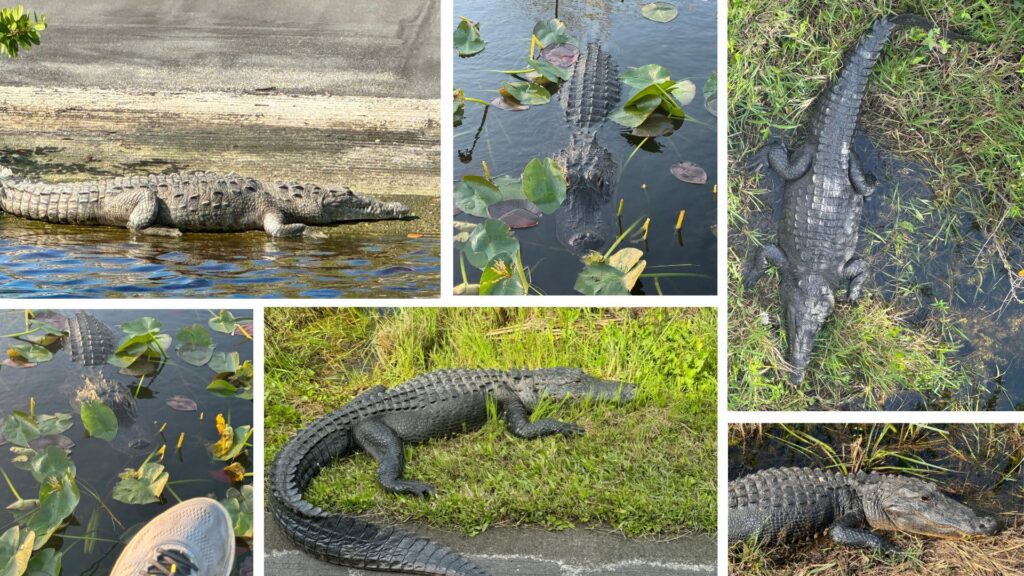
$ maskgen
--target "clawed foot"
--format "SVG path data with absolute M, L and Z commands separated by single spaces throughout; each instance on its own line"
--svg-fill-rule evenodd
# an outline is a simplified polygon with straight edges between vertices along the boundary
M 390 487 L 391 491 L 399 493 L 412 495 L 425 498 L 433 497 L 436 493 L 436 489 L 431 484 L 419 481 L 411 480 L 400 480 Z
M 562 423 L 561 428 L 558 433 L 563 436 L 568 437 L 576 437 L 584 435 L 586 432 L 583 427 L 574 423 Z
M 311 228 L 307 227 L 303 232 L 303 237 L 310 238 L 322 239 L 326 239 L 330 236 L 324 232 Z

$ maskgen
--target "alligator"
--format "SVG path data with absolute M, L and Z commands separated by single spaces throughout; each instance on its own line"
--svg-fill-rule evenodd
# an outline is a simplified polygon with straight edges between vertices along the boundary
M 173 236 L 186 232 L 234 232 L 264 229 L 271 237 L 324 236 L 310 227 L 358 221 L 411 218 L 412 214 L 406 206 L 396 202 L 384 202 L 356 194 L 347 188 L 326 188 L 314 184 L 284 183 L 271 184 L 230 173 L 197 172 L 125 177 L 96 182 L 50 184 L 16 177 L 9 168 L 0 167 L 0 212 L 51 223 L 125 227 L 133 233 Z
M 996 518 L 977 514 L 969 507 L 943 494 L 933 483 L 913 477 L 861 472 L 849 475 L 820 469 L 793 467 L 762 470 L 730 482 L 728 489 L 728 543 L 753 542 L 764 548 L 810 541 L 827 531 L 832 540 L 840 544 L 871 549 L 888 554 L 898 553 L 900 549 L 885 538 L 867 530 L 865 526 L 878 530 L 899 531 L 940 538 L 959 538 L 971 535 L 993 535 L 1001 529 Z
M 917 15 L 901 15 L 878 19 L 870 31 L 846 54 L 842 71 L 818 99 L 806 140 L 791 156 L 782 140 L 774 136 L 763 150 L 772 169 L 785 180 L 783 205 L 777 227 L 778 244 L 762 246 L 755 250 L 744 271 L 744 285 L 752 288 L 771 263 L 779 270 L 781 297 L 793 384 L 802 383 L 818 333 L 835 308 L 834 289 L 847 282 L 846 300 L 854 304 L 861 295 L 868 268 L 867 263 L 857 255 L 859 222 L 865 200 L 875 189 L 865 176 L 858 157 L 851 152 L 853 134 L 871 70 L 895 29 L 908 25 L 933 25 Z
M 424 374 L 391 389 L 379 386 L 367 390 L 340 409 L 316 421 L 293 437 L 276 456 L 270 471 L 270 509 L 287 536 L 308 553 L 327 562 L 356 568 L 447 576 L 485 576 L 487 572 L 456 552 L 429 540 L 392 527 L 380 527 L 351 516 L 329 513 L 305 501 L 302 495 L 316 474 L 331 462 L 362 448 L 378 462 L 377 480 L 385 491 L 420 496 L 434 495 L 435 487 L 423 482 L 404 478 L 404 444 L 455 435 L 480 428 L 486 422 L 489 404 L 493 402 L 514 436 L 530 439 L 551 435 L 575 436 L 585 432 L 580 426 L 552 419 L 529 420 L 529 416 L 542 397 L 630 401 L 633 397 L 633 385 L 590 377 L 578 369 L 552 368 L 535 370 L 443 370 Z
M 74 316 L 67 319 L 67 330 L 66 343 L 68 352 L 72 360 L 85 366 L 98 366 L 104 364 L 109 356 L 115 351 L 115 336 L 112 330 L 100 320 L 85 311 L 78 311 Z
M 561 243 L 577 254 L 599 249 L 607 243 L 602 208 L 611 200 L 618 173 L 618 166 L 610 152 L 597 141 L 597 129 L 619 101 L 620 93 L 617 66 L 597 42 L 590 43 L 574 65 L 571 77 L 559 91 L 559 101 L 564 110 L 566 120 L 573 128 L 569 144 L 554 157 L 567 174 L 567 194 L 556 220 L 556 233 Z

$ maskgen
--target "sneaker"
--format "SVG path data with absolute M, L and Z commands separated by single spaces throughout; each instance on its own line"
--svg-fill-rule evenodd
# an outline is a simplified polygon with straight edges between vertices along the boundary
M 143 527 L 129 542 L 111 572 L 111 576 L 228 576 L 232 570 L 235 551 L 235 541 L 232 521 L 226 509 L 217 501 L 207 498 L 195 498 L 178 504 L 156 517 Z

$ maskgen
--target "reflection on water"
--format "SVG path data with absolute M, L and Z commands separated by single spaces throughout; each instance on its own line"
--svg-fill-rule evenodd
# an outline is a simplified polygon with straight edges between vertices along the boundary
M 688 118 L 673 135 L 649 140 L 627 161 L 640 142 L 621 127 L 607 120 L 597 129 L 599 141 L 619 166 L 619 178 L 612 183 L 612 197 L 578 204 L 592 210 L 583 215 L 588 222 L 601 223 L 600 237 L 603 250 L 632 222 L 651 217 L 647 241 L 636 235 L 620 245 L 644 249 L 648 273 L 697 273 L 703 277 L 663 277 L 658 280 L 664 294 L 713 294 L 716 289 L 716 195 L 712 193 L 716 168 L 716 118 L 705 110 L 701 91 L 716 66 L 715 2 L 690 2 L 679 6 L 679 18 L 665 25 L 644 19 L 639 11 L 643 2 L 596 2 L 589 0 L 566 0 L 558 3 L 526 0 L 497 4 L 483 0 L 458 0 L 455 13 L 479 22 L 487 49 L 471 58 L 454 57 L 454 84 L 471 97 L 490 100 L 497 96 L 497 89 L 512 77 L 494 71 L 522 68 L 529 53 L 531 31 L 535 23 L 558 15 L 583 48 L 590 42 L 599 42 L 621 71 L 655 62 L 667 68 L 674 80 L 691 79 L 697 86 L 697 98 L 684 108 Z M 462 125 L 455 128 L 455 179 L 484 173 L 480 161 L 485 161 L 492 176 L 507 175 L 518 177 L 530 158 L 555 156 L 569 141 L 575 128 L 566 122 L 557 94 L 551 102 L 519 113 L 467 103 Z M 565 204 L 553 215 L 544 216 L 537 227 L 515 231 L 522 248 L 523 263 L 530 269 L 532 284 L 548 294 L 577 294 L 573 287 L 583 265 L 578 256 L 561 242 L 557 223 L 572 220 Z M 697 162 L 710 174 L 707 185 L 683 184 L 668 172 L 671 165 L 685 161 Z M 644 278 L 634 292 L 654 294 L 656 290 L 651 278 Z M 681 241 L 675 231 L 676 219 L 681 209 L 686 210 Z M 461 270 L 454 266 L 454 284 L 462 283 Z M 476 223 L 480 219 L 462 214 L 458 219 Z M 469 270 L 470 282 L 475 282 L 480 272 Z M 620 198 L 624 202 L 621 216 L 616 215 Z
M 436 295 L 439 272 L 438 241 L 436 237 L 407 238 L 404 233 L 375 233 L 372 226 L 385 223 L 366 223 L 327 229 L 330 239 L 271 239 L 263 232 L 220 234 L 187 234 L 179 238 L 139 237 L 134 241 L 125 229 L 55 225 L 0 215 L 0 297 L 127 297 L 137 295 L 152 297 L 404 297 Z
M 216 396 L 205 389 L 216 374 L 208 367 L 192 367 L 171 351 L 171 359 L 158 374 L 146 378 L 138 389 L 138 378 L 122 375 L 113 366 L 85 367 L 72 361 L 67 348 L 56 345 L 53 360 L 25 370 L 0 365 L 0 419 L 15 410 L 29 411 L 30 399 L 35 399 L 35 414 L 72 413 L 73 426 L 64 433 L 74 444 L 70 457 L 76 466 L 81 499 L 67 527 L 58 532 L 47 545 L 65 554 L 62 575 L 107 575 L 127 541 L 143 524 L 179 501 L 203 495 L 222 500 L 231 486 L 222 470 L 225 464 L 211 458 L 206 447 L 218 439 L 214 417 L 222 412 L 235 427 L 253 424 L 252 401 Z M 97 438 L 87 438 L 78 412 L 72 408 L 72 398 L 83 382 L 83 375 L 96 370 L 136 393 L 135 425 L 122 424 L 113 444 Z M 167 448 L 163 463 L 171 478 L 160 504 L 127 505 L 111 498 L 121 470 L 139 467 L 151 452 L 166 444 Z M 90 311 L 119 335 L 123 335 L 118 325 L 147 315 L 163 323 L 162 331 L 176 338 L 179 328 L 197 323 L 205 327 L 211 314 L 205 310 L 155 311 Z M 12 467 L 7 445 L 0 448 L 0 467 L 9 475 L 16 490 L 25 498 L 34 498 L 39 486 L 29 473 Z M 241 362 L 252 359 L 252 342 L 243 337 L 210 331 L 217 352 L 237 352 Z M 12 334 L 25 329 L 23 311 L 0 311 L 0 334 Z M 194 400 L 199 408 L 193 412 L 170 410 L 166 401 L 178 395 Z M 250 546 L 240 539 L 236 568 L 253 557 Z M 0 510 L 15 501 L 6 486 L 0 492 Z M 238 459 L 248 472 L 254 470 L 248 454 Z M 17 340 L 0 338 L 0 352 L 4 352 Z M 90 523 L 94 523 L 93 541 L 87 546 L 84 538 L 90 531 Z M 235 311 L 235 317 L 252 317 L 251 311 Z M 181 433 L 185 433 L 180 450 L 175 448 Z M 4 527 L 14 519 L 5 511 Z M 73 311 L 61 311 L 62 315 L 73 316 Z

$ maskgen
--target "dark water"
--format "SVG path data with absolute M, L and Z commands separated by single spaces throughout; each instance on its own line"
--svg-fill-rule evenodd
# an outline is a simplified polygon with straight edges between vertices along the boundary
M 1020 486 L 1024 478 L 1020 452 L 999 448 L 1012 432 L 1013 425 L 939 425 L 934 427 L 948 433 L 944 439 L 936 432 L 925 431 L 917 435 L 888 433 L 877 447 L 877 451 L 888 450 L 911 455 L 946 470 L 933 469 L 927 476 L 943 490 L 983 512 L 994 514 L 1002 512 L 1024 512 L 1024 496 Z M 827 467 L 832 463 L 819 448 L 805 441 L 797 440 L 780 425 L 764 425 L 761 433 L 744 436 L 730 429 L 728 476 L 729 481 L 766 468 L 794 466 Z M 870 451 L 872 425 L 843 425 L 793 424 L 786 427 L 798 433 L 807 434 L 833 448 L 848 466 L 853 445 Z M 900 473 L 894 468 L 913 467 L 891 456 L 876 463 L 872 469 L 881 472 Z M 812 455 L 793 448 L 791 442 L 809 450 Z M 976 459 L 962 458 L 957 455 L 974 455 Z M 876 432 L 884 425 L 873 425 Z M 895 425 L 901 431 L 906 425 Z
M 67 527 L 58 532 L 46 545 L 65 553 L 62 575 L 107 575 L 130 536 L 149 520 L 178 502 L 171 490 L 183 500 L 206 495 L 222 501 L 231 485 L 216 478 L 226 463 L 213 460 L 206 447 L 219 439 L 214 420 L 220 412 L 235 426 L 252 425 L 253 413 L 252 400 L 219 397 L 205 390 L 215 374 L 210 368 L 187 365 L 171 350 L 171 361 L 157 375 L 147 378 L 138 396 L 136 425 L 127 428 L 122 424 L 113 444 L 97 438 L 87 438 L 78 413 L 69 404 L 70 393 L 82 383 L 82 375 L 91 369 L 72 362 L 66 350 L 59 350 L 53 360 L 25 370 L 0 365 L 0 417 L 15 410 L 28 411 L 30 397 L 36 400 L 36 414 L 71 413 L 75 424 L 65 433 L 75 444 L 70 457 L 76 465 L 81 499 Z M 130 505 L 113 500 L 112 493 L 122 469 L 140 466 L 150 453 L 167 443 L 164 465 L 171 478 L 162 504 Z M 211 313 L 205 311 L 98 311 L 90 312 L 122 336 L 119 325 L 144 316 L 152 316 L 163 324 L 162 331 L 175 337 L 179 328 L 197 323 L 206 327 Z M 0 448 L 0 465 L 23 497 L 34 498 L 39 486 L 29 473 L 13 467 L 7 446 Z M 238 352 L 241 360 L 252 360 L 252 342 L 241 336 L 231 336 L 211 331 L 217 351 Z M 0 334 L 10 334 L 24 330 L 23 311 L 0 311 Z M 115 542 L 98 541 L 90 554 L 85 552 L 83 537 L 94 510 L 99 513 L 98 538 Z M 197 401 L 198 412 L 182 412 L 170 409 L 165 401 L 178 394 Z M 114 367 L 104 366 L 104 375 L 127 385 L 139 382 L 136 378 L 120 375 Z M 239 539 L 236 571 L 253 553 L 245 542 Z M 117 525 L 85 488 L 95 491 L 124 528 Z M 146 439 L 152 444 L 145 449 L 127 446 L 127 436 Z M 0 491 L 0 509 L 15 501 L 5 484 Z M 11 513 L 3 510 L 0 532 L 14 524 Z M 250 472 L 254 469 L 248 455 L 237 460 Z M 15 341 L 7 338 L 0 340 L 3 353 Z M 186 436 L 180 452 L 174 449 L 181 432 Z M 235 317 L 251 317 L 251 311 L 234 311 Z M 158 428 L 166 421 L 167 427 L 161 435 Z M 69 317 L 73 312 L 63 311 Z
M 362 223 L 321 228 L 329 238 L 273 239 L 261 231 L 226 234 L 187 234 L 177 238 L 137 236 L 134 240 L 125 229 L 55 225 L 0 214 L 0 298 L 25 297 L 66 297 L 89 298 L 153 297 L 198 298 L 257 297 L 273 298 L 424 297 L 437 295 L 440 271 L 439 242 L 436 232 L 437 211 L 435 199 L 411 196 L 388 198 L 409 204 L 421 220 Z M 107 178 L 117 174 L 171 171 L 179 168 L 162 160 L 98 170 L 94 166 L 50 162 L 47 157 L 60 151 L 37 150 L 6 156 L 3 164 L 28 177 L 60 180 L 63 176 Z M 420 238 L 408 238 L 408 233 L 425 232 Z
M 853 144 L 865 170 L 879 185 L 865 205 L 859 241 L 873 277 L 865 285 L 910 314 L 905 320 L 912 330 L 940 330 L 945 338 L 961 347 L 952 357 L 971 373 L 976 387 L 961 393 L 984 410 L 1024 410 L 1024 306 L 1013 297 L 1024 298 L 1024 290 L 1011 286 L 1010 275 L 979 222 L 971 214 L 985 212 L 980 207 L 970 205 L 972 194 L 963 193 L 944 203 L 937 199 L 928 182 L 935 177 L 935 170 L 926 165 L 897 158 L 862 130 L 858 130 Z M 769 170 L 763 184 L 773 191 L 774 214 L 748 214 L 751 227 L 773 234 L 782 202 L 782 181 Z M 1024 263 L 1024 224 L 1007 220 L 1001 224 L 1009 239 L 1005 254 L 1009 263 Z M 937 409 L 944 400 L 900 396 L 893 399 L 886 409 Z
M 675 2 L 680 15 L 670 23 L 655 23 L 640 16 L 641 1 L 595 2 L 578 1 L 558 2 L 558 16 L 580 43 L 601 42 L 621 71 L 655 62 L 667 68 L 673 80 L 690 79 L 697 85 L 697 96 L 684 110 L 689 117 L 672 136 L 652 139 L 621 169 L 641 139 L 627 136 L 628 130 L 607 120 L 598 132 L 598 139 L 620 166 L 621 178 L 611 200 L 604 207 L 606 250 L 620 231 L 638 219 L 651 218 L 648 240 L 621 244 L 644 249 L 648 273 L 684 272 L 705 275 L 698 278 L 659 278 L 660 287 L 665 294 L 714 294 L 716 285 L 716 195 L 712 193 L 717 168 L 715 118 L 705 109 L 702 90 L 716 66 L 715 2 L 699 1 Z M 484 106 L 467 102 L 464 123 L 455 129 L 455 181 L 468 174 L 483 175 L 481 161 L 486 161 L 492 176 L 507 174 L 518 178 L 527 162 L 534 157 L 553 156 L 567 145 L 571 131 L 556 97 L 550 103 L 519 113 L 490 108 L 484 121 Z M 556 1 L 518 0 L 497 4 L 480 0 L 461 0 L 455 4 L 456 26 L 460 15 L 481 23 L 481 35 L 488 43 L 484 51 L 470 58 L 454 57 L 454 82 L 469 96 L 491 101 L 503 82 L 515 79 L 493 71 L 522 68 L 529 52 L 531 31 L 537 22 L 555 17 Z M 545 216 L 537 227 L 515 231 L 522 248 L 523 263 L 532 270 L 532 285 L 547 294 L 576 294 L 573 285 L 584 264 L 558 241 L 555 228 L 557 213 Z M 669 166 L 685 161 L 697 162 L 710 176 L 707 185 L 684 184 L 670 175 Z M 681 246 L 674 229 L 679 210 L 686 209 Z M 636 292 L 656 294 L 652 279 L 641 279 Z M 616 212 L 620 197 L 625 200 L 620 225 L 616 225 Z M 462 283 L 461 271 L 456 263 L 454 283 Z M 471 283 L 479 279 L 479 271 L 468 269 Z M 457 220 L 478 221 L 474 216 L 460 215 Z

